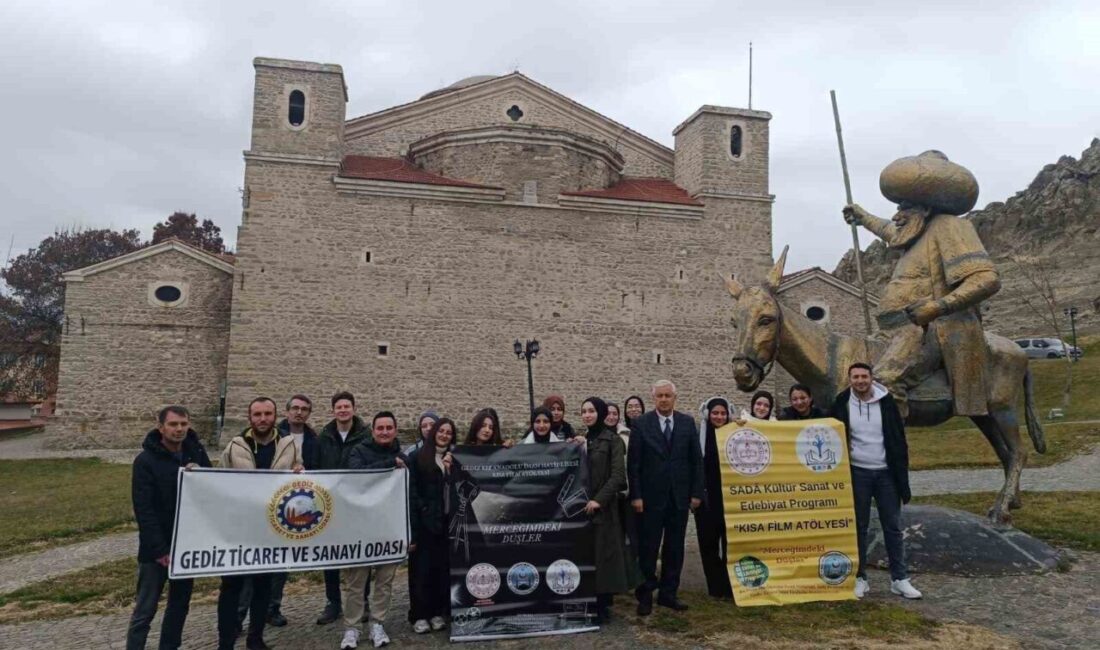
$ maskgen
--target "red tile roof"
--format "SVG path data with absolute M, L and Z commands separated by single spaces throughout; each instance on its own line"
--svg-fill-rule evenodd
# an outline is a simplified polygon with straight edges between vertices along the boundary
M 702 206 L 701 202 L 695 200 L 682 188 L 669 180 L 661 178 L 625 177 L 613 187 L 602 189 L 585 190 L 574 192 L 563 192 L 562 195 L 575 196 L 582 196 L 611 199 Z
M 405 159 L 350 155 L 345 156 L 341 164 L 340 177 L 361 179 L 449 186 L 494 189 L 487 186 L 442 176 L 424 170 Z

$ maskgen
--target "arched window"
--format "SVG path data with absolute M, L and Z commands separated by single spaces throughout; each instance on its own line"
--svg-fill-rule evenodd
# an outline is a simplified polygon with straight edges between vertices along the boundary
M 742 153 L 742 131 L 741 127 L 737 125 L 733 125 L 730 130 L 730 153 L 735 158 L 739 158 Z
M 305 94 L 300 90 L 294 90 L 289 94 L 288 111 L 288 120 L 291 126 L 298 127 L 304 123 L 305 119 Z

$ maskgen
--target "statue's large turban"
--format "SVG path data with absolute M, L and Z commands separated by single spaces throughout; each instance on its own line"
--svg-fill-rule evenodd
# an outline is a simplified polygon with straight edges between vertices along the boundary
M 960 215 L 970 211 L 976 203 L 978 195 L 978 184 L 972 173 L 960 165 L 949 161 L 942 152 L 931 150 L 915 156 L 901 158 L 889 164 L 880 174 L 880 188 L 883 195 L 894 203 L 911 203 L 932 208 L 938 212 Z

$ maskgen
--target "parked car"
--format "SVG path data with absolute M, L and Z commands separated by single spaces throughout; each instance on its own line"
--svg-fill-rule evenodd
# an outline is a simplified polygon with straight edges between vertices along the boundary
M 1065 358 L 1067 354 L 1072 354 L 1075 359 L 1083 356 L 1083 351 L 1078 347 L 1072 346 L 1056 338 L 1024 338 L 1015 340 L 1016 344 L 1025 351 L 1029 358 Z

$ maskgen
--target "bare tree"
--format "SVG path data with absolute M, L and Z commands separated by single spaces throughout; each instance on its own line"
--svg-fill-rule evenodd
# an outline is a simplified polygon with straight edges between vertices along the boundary
M 1055 288 L 1052 283 L 1052 279 L 1056 274 L 1055 262 L 1034 257 L 1014 256 L 1013 260 L 1017 265 L 1021 273 L 1031 287 L 1032 291 L 1022 291 L 1021 298 L 1027 307 L 1037 316 L 1059 341 L 1065 342 Z M 1070 406 L 1073 377 L 1073 352 L 1066 346 L 1067 353 L 1064 358 L 1066 374 L 1062 397 L 1062 407 L 1065 411 Z

